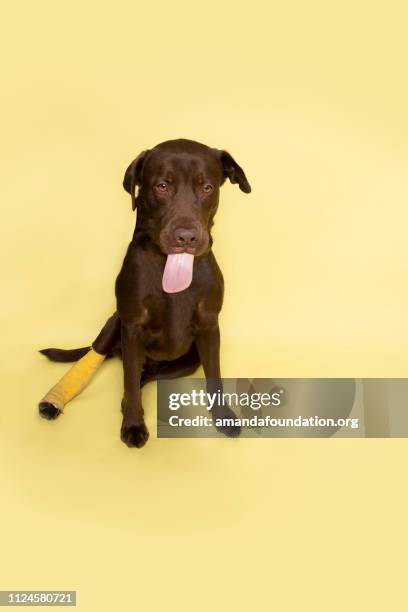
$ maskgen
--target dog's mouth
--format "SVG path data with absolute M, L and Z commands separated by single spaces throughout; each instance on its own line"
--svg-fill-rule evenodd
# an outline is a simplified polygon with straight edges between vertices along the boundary
M 170 255 L 187 253 L 195 256 L 200 253 L 200 249 L 196 247 L 179 247 L 175 246 L 170 248 L 163 252 L 167 255 Z
M 163 236 L 164 240 L 161 243 L 160 247 L 162 251 L 167 257 L 162 279 L 162 288 L 167 293 L 175 293 L 180 292 L 188 288 L 192 282 L 194 258 L 202 255 L 207 251 L 209 244 L 209 236 L 203 233 L 194 245 L 179 245 L 166 243 L 167 236 Z

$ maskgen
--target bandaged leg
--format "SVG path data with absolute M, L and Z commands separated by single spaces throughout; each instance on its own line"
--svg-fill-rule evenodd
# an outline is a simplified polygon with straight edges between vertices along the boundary
M 76 362 L 71 368 L 49 392 L 45 396 L 39 404 L 40 411 L 43 416 L 47 418 L 56 418 L 63 410 L 65 405 L 85 388 L 101 365 L 106 356 L 98 353 L 94 350 L 90 348 L 89 352 Z

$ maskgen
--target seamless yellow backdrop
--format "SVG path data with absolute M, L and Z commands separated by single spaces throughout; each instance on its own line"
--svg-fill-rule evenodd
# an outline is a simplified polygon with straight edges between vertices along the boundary
M 113 286 L 136 220 L 121 182 L 128 163 L 142 150 L 170 138 L 186 137 L 228 150 L 245 170 L 254 192 L 246 196 L 231 184 L 224 185 L 214 232 L 214 251 L 226 278 L 226 297 L 221 319 L 223 376 L 262 377 L 330 376 L 403 377 L 408 375 L 408 307 L 406 239 L 408 139 L 406 67 L 408 13 L 405 2 L 312 2 L 193 3 L 77 2 L 63 3 L 40 0 L 7 5 L 1 27 L 1 172 L 3 292 L 1 315 L 2 410 L 0 414 L 2 589 L 77 589 L 79 610 L 135 609 L 207 610 L 231 607 L 286 610 L 405 609 L 404 578 L 407 500 L 403 483 L 408 452 L 405 440 L 157 440 L 153 434 L 144 451 L 128 450 L 119 440 L 122 375 L 119 361 L 107 362 L 92 384 L 54 424 L 37 417 L 36 403 L 67 367 L 49 363 L 35 352 L 45 346 L 77 347 L 91 342 L 115 307 Z M 155 387 L 151 384 L 143 395 L 148 425 L 155 434 Z

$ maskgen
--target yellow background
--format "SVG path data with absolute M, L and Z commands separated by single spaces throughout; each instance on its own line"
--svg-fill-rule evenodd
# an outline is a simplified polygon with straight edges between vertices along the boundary
M 113 284 L 135 223 L 128 196 L 120 186 L 126 166 L 140 151 L 169 138 L 186 137 L 229 150 L 246 171 L 254 192 L 248 196 L 226 183 L 216 221 L 214 250 L 226 277 L 226 296 L 222 319 L 222 363 L 224 376 L 408 376 L 407 160 L 408 156 L 406 2 L 386 1 L 186 2 L 38 2 L 8 3 L 1 25 L 1 113 L 2 297 L 0 450 L 1 454 L 1 589 L 77 589 L 79 610 L 200 610 L 237 609 L 316 610 L 406 610 L 406 467 L 408 452 L 405 440 L 157 440 L 154 434 L 143 451 L 129 450 L 119 441 L 121 385 L 121 363 L 112 360 L 56 423 L 45 422 L 36 414 L 36 403 L 68 366 L 49 363 L 35 351 L 46 346 L 76 347 L 90 343 L 114 308 Z M 150 384 L 144 395 L 148 426 L 155 432 L 155 387 Z

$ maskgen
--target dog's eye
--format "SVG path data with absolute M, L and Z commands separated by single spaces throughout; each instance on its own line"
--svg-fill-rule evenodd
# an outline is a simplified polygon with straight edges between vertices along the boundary
M 161 182 L 155 186 L 157 190 L 161 191 L 162 192 L 166 192 L 168 191 L 168 187 L 167 183 L 163 182 Z
M 206 193 L 210 193 L 213 189 L 213 185 L 212 185 L 208 183 L 203 185 L 203 191 Z

